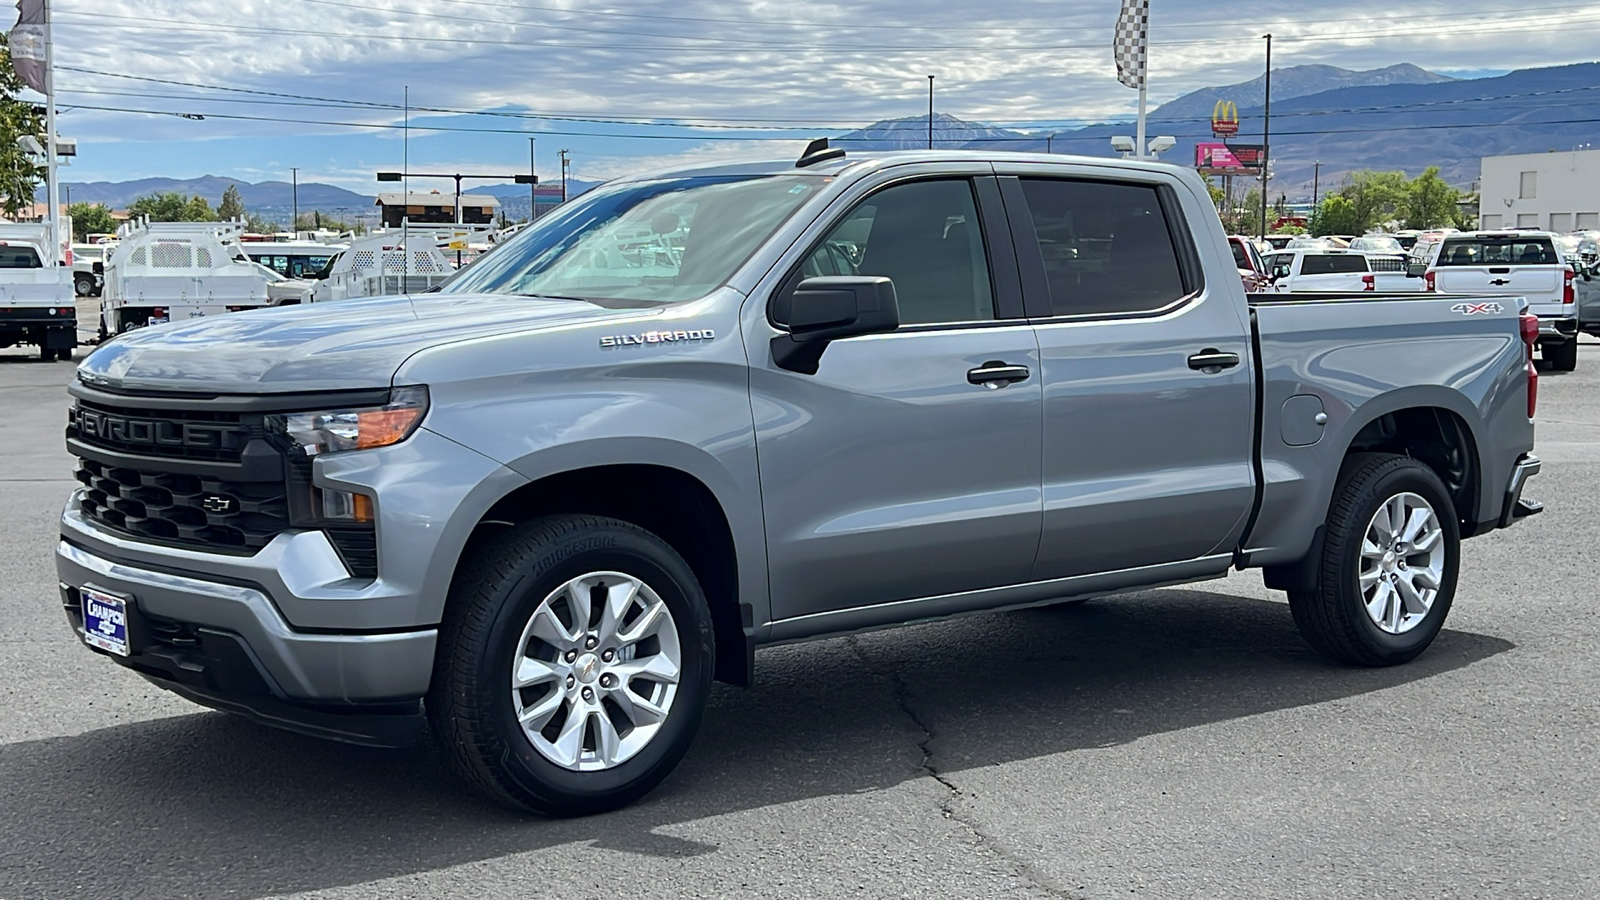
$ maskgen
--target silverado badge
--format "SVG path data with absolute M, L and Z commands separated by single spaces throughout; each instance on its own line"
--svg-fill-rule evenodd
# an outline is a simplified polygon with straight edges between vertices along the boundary
M 600 347 L 605 348 L 650 344 L 675 343 L 693 341 L 709 341 L 716 337 L 713 329 L 691 329 L 674 331 L 654 331 L 625 335 L 603 336 L 599 338 Z

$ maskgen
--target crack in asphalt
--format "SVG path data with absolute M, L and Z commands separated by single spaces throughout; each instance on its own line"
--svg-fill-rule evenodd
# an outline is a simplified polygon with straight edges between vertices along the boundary
M 1013 856 L 976 822 L 956 810 L 954 803 L 963 793 L 950 778 L 936 767 L 931 745 L 936 733 L 911 704 L 908 685 L 899 671 L 879 665 L 866 652 L 856 635 L 846 639 L 849 645 L 870 672 L 893 686 L 893 699 L 897 707 L 922 734 L 916 742 L 922 757 L 919 766 L 928 776 L 946 789 L 948 794 L 939 804 L 941 815 L 961 826 L 984 848 L 1013 867 L 1020 878 L 1037 889 L 1064 900 L 1082 900 L 1086 895 L 1074 894 L 1051 886 L 1029 863 Z

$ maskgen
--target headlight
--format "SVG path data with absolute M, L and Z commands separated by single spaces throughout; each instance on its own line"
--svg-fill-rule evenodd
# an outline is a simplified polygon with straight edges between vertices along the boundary
M 428 394 L 425 386 L 409 386 L 393 389 L 389 403 L 383 406 L 273 415 L 268 417 L 267 428 L 284 436 L 307 456 L 392 445 L 403 441 L 416 430 L 428 409 Z

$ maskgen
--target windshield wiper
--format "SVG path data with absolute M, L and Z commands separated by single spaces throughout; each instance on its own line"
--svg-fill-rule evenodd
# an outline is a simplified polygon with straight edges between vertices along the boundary
M 590 303 L 594 303 L 594 301 L 587 298 L 572 296 L 525 292 L 515 292 L 515 296 L 549 300 L 563 300 Z

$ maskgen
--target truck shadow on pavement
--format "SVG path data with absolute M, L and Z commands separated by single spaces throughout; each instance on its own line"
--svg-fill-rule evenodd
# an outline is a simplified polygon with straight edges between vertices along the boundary
M 1194 590 L 1164 590 L 1074 607 L 1056 607 L 956 620 L 766 651 L 758 659 L 758 685 L 747 691 L 718 686 L 696 745 L 677 772 L 643 803 L 607 816 L 562 822 L 523 818 L 478 800 L 449 779 L 430 744 L 393 752 L 349 747 L 272 731 L 224 714 L 208 712 L 119 726 L 79 735 L 0 746 L 0 897 L 268 895 L 354 884 L 574 843 L 663 858 L 714 853 L 718 847 L 656 831 L 708 817 L 814 798 L 887 788 L 937 771 L 959 787 L 962 770 L 1129 742 L 1141 737 L 1345 698 L 1437 677 L 1513 648 L 1499 638 L 1446 630 L 1424 657 L 1406 666 L 1378 671 L 1329 665 L 1304 647 L 1283 604 Z M 1074 785 L 1038 785 L 1070 798 Z

